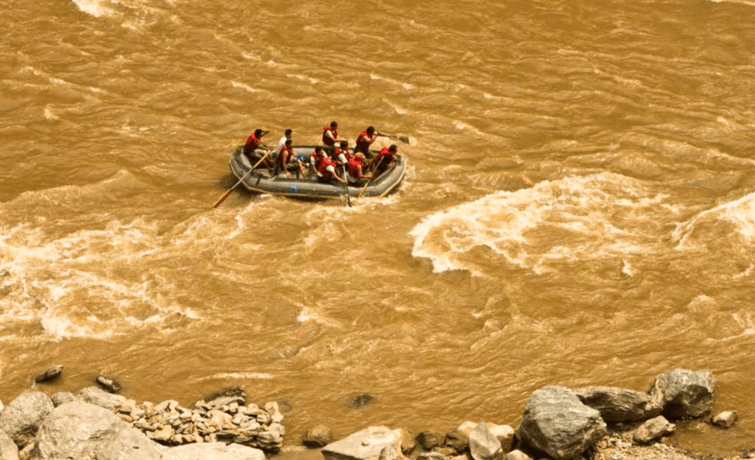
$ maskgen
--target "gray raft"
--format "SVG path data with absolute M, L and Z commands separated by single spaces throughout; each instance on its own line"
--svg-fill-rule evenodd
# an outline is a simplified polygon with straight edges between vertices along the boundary
M 365 181 L 354 183 L 348 178 L 350 184 L 347 186 L 341 182 L 325 183 L 318 181 L 316 174 L 307 168 L 307 178 L 297 178 L 294 172 L 290 170 L 291 178 L 287 178 L 282 171 L 274 178 L 262 164 L 248 175 L 252 165 L 251 160 L 255 163 L 267 152 L 257 149 L 250 159 L 242 154 L 243 146 L 239 146 L 232 153 L 229 164 L 232 172 L 240 181 L 246 175 L 242 183 L 249 191 L 303 198 L 316 198 L 323 199 L 344 196 L 347 190 L 350 196 L 357 197 L 366 183 Z M 394 165 L 369 184 L 364 192 L 363 197 L 383 197 L 395 189 L 403 179 L 406 169 L 406 159 L 397 154 Z M 293 146 L 294 155 L 303 157 L 307 166 L 309 165 L 309 156 L 316 146 Z

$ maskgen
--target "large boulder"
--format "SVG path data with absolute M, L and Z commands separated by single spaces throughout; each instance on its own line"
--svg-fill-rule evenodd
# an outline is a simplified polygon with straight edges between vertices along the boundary
M 489 430 L 486 422 L 481 422 L 469 433 L 469 447 L 471 455 L 474 460 L 502 460 L 503 456 L 503 450 L 500 442 Z
M 207 443 L 188 444 L 168 449 L 163 452 L 162 456 L 162 460 L 265 460 L 265 455 L 261 450 L 237 444 L 233 444 L 227 445 L 221 442 Z
M 683 369 L 676 369 L 669 372 L 656 376 L 647 393 L 659 400 L 663 408 L 662 412 L 667 418 L 678 419 L 691 417 L 695 418 L 700 417 L 708 413 L 712 407 L 716 381 L 711 372 L 705 371 L 694 371 Z
M 123 396 L 109 393 L 97 387 L 88 387 L 78 392 L 77 399 L 84 402 L 107 409 L 113 412 L 117 410 L 121 405 L 125 403 L 127 399 Z
M 38 431 L 35 453 L 39 460 L 72 458 L 78 460 L 92 460 L 99 449 L 110 440 L 121 430 L 127 428 L 127 424 L 107 409 L 80 401 L 74 401 L 57 407 L 44 421 Z
M 326 460 L 378 460 L 383 449 L 388 446 L 392 446 L 400 450 L 401 444 L 400 433 L 396 430 L 392 430 L 383 426 L 373 426 L 353 434 L 343 439 L 325 446 L 321 452 Z
M 53 411 L 54 407 L 51 401 L 44 393 L 38 392 L 28 392 L 20 395 L 8 404 L 4 411 L 0 415 L 0 431 L 4 432 L 21 448 L 33 442 L 34 437 L 44 419 Z
M 158 451 L 157 444 L 150 440 L 140 431 L 131 427 L 127 427 L 119 431 L 97 451 L 95 456 L 96 460 L 161 460 L 161 455 Z
M 0 459 L 5 460 L 19 460 L 18 448 L 14 441 L 9 437 L 2 431 L 0 431 Z
M 612 423 L 643 420 L 654 417 L 660 414 L 662 410 L 660 402 L 646 393 L 625 389 L 612 387 L 592 386 L 575 390 L 582 403 L 599 411 L 604 421 Z
M 534 392 L 526 405 L 519 431 L 520 437 L 531 446 L 546 453 L 556 460 L 566 460 L 575 457 L 606 435 L 606 425 L 598 411 L 589 407 L 582 403 L 575 392 L 567 388 L 556 386 L 547 386 Z

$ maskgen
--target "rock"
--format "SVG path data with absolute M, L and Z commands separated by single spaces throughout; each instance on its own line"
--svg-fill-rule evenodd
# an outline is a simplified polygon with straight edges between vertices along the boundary
M 400 441 L 400 447 L 403 454 L 408 454 L 414 450 L 416 446 L 416 442 L 415 438 L 410 431 L 404 428 L 399 428 L 393 431 L 398 433 Z
M 468 449 L 469 441 L 469 434 L 457 429 L 451 432 L 445 434 L 445 445 L 454 449 L 456 453 L 462 453 Z
M 662 416 L 658 416 L 645 422 L 635 430 L 633 437 L 634 442 L 641 444 L 645 444 L 655 440 L 663 436 L 674 433 L 675 425 L 668 422 L 666 418 Z
M 402 460 L 403 458 L 401 451 L 394 446 L 385 446 L 381 451 L 379 456 L 379 460 Z
M 441 446 L 434 448 L 432 452 L 440 454 L 445 457 L 451 457 L 457 455 L 457 453 L 455 449 L 447 446 Z
M 724 428 L 729 428 L 735 424 L 738 418 L 738 415 L 737 411 L 725 411 L 716 415 L 711 419 L 711 423 L 717 426 Z
M 52 395 L 50 399 L 55 407 L 57 407 L 63 404 L 76 400 L 75 396 L 69 392 L 59 392 Z
M 35 450 L 38 460 L 66 459 L 70 458 L 78 460 L 91 460 L 100 448 L 120 431 L 129 426 L 107 409 L 80 401 L 75 401 L 56 407 L 40 426 L 36 439 L 37 443 Z
M 217 399 L 226 398 L 236 400 L 240 400 L 240 405 L 246 405 L 246 396 L 245 391 L 241 387 L 237 386 L 232 386 L 216 392 L 202 399 L 205 401 L 211 402 Z
M 331 429 L 323 425 L 317 425 L 307 430 L 302 439 L 302 443 L 306 446 L 312 448 L 318 448 L 323 447 L 332 442 L 334 437 Z
M 556 460 L 565 460 L 575 457 L 607 434 L 606 426 L 598 411 L 583 404 L 574 391 L 567 388 L 556 386 L 547 386 L 534 392 L 526 405 L 519 431 L 520 437 L 528 444 L 549 455 Z
M 400 450 L 400 433 L 383 426 L 372 426 L 326 446 L 321 451 L 326 460 L 378 460 L 381 452 L 385 447 L 392 446 Z
M 663 409 L 662 414 L 670 418 L 675 419 L 690 417 L 695 418 L 703 416 L 711 410 L 712 406 L 715 387 L 715 380 L 711 372 L 705 371 L 696 372 L 684 369 L 676 369 L 661 375 L 657 376 L 651 384 L 648 393 L 659 401 Z
M 44 393 L 38 392 L 28 392 L 20 395 L 12 401 L 7 406 L 0 415 L 0 431 L 2 431 L 15 442 L 18 447 L 22 448 L 31 443 L 44 419 L 55 409 L 50 399 Z
M 478 424 L 478 423 L 470 421 L 464 421 L 457 429 L 457 430 L 463 433 L 468 437 L 471 432 Z
M 46 370 L 45 372 L 34 377 L 34 383 L 41 383 L 51 381 L 59 377 L 62 373 L 64 367 L 61 363 L 53 367 Z
M 95 379 L 95 382 L 108 392 L 114 394 L 120 392 L 122 386 L 117 382 L 101 374 Z
M 77 396 L 77 400 L 84 402 L 103 408 L 113 411 L 117 410 L 126 400 L 126 398 L 120 395 L 111 394 L 96 387 L 87 387 L 79 392 Z
M 504 454 L 505 454 L 512 450 L 514 440 L 515 432 L 513 428 L 508 425 L 499 425 L 488 423 L 487 425 L 490 432 L 500 443 Z
M 445 436 L 443 433 L 430 431 L 422 431 L 417 435 L 416 440 L 419 445 L 425 450 L 429 451 L 438 446 L 443 445 L 445 440 Z
M 169 442 L 175 434 L 174 429 L 169 425 L 164 425 L 153 433 L 152 439 L 159 442 Z
M 575 390 L 580 400 L 586 405 L 599 411 L 604 421 L 611 423 L 645 420 L 660 415 L 662 408 L 659 400 L 652 398 L 649 394 L 621 388 L 593 386 L 594 387 L 586 387 Z
M 360 394 L 353 397 L 349 400 L 348 405 L 353 408 L 359 408 L 364 406 L 368 404 L 374 400 L 373 396 L 369 394 Z
M 118 431 L 109 441 L 108 440 L 96 454 L 96 460 L 161 460 L 161 455 L 158 451 L 155 443 L 151 441 L 141 432 L 133 428 L 125 428 Z
M 180 446 L 170 448 L 162 453 L 162 460 L 265 460 L 265 455 L 261 450 L 235 444 L 216 443 L 203 443 L 187 444 Z
M 442 454 L 438 452 L 424 452 L 419 455 L 415 460 L 447 460 L 447 457 Z
M 474 460 L 501 460 L 503 456 L 502 446 L 495 436 L 490 432 L 485 422 L 481 422 L 469 433 L 469 447 L 471 455 Z
M 531 458 L 523 452 L 519 450 L 515 450 L 508 453 L 505 458 L 507 460 L 531 460 Z
M 14 441 L 2 431 L 0 431 L 0 459 L 5 460 L 19 460 L 18 448 Z

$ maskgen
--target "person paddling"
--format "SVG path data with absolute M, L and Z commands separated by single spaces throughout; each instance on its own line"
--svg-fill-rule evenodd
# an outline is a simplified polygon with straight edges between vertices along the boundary
M 391 167 L 392 167 L 395 161 L 397 152 L 397 146 L 393 144 L 389 146 L 391 147 L 383 148 L 375 158 L 372 163 L 374 166 L 373 177 L 376 178 Z
M 366 162 L 365 155 L 358 151 L 348 162 L 348 175 L 351 180 L 352 185 L 361 185 L 364 181 L 373 178 L 372 174 L 365 174 L 364 170 Z
M 275 167 L 274 176 L 281 170 L 285 172 L 286 177 L 290 177 L 289 170 L 297 171 L 301 173 L 303 178 L 305 174 L 303 164 L 295 157 L 292 146 L 292 139 L 287 139 L 283 148 L 282 147 L 275 161 Z M 290 163 L 292 159 L 295 163 Z
M 377 137 L 391 137 L 388 135 L 377 132 L 373 126 L 369 126 L 366 130 L 362 131 L 357 138 L 356 143 L 355 152 L 358 151 L 364 154 L 366 158 L 371 159 L 374 155 L 369 151 L 371 145 L 376 141 Z
M 326 155 L 323 151 L 323 146 L 316 146 L 314 151 L 310 153 L 310 168 L 319 178 L 321 175 L 318 171 L 320 164 L 322 160 Z
M 343 140 L 338 138 L 338 131 L 337 133 L 338 124 L 336 121 L 332 121 L 329 126 L 324 127 L 323 130 L 322 143 L 323 141 L 324 148 L 327 153 L 332 156 L 335 151 L 335 147 L 336 143 L 339 143 Z
M 352 157 L 348 147 L 348 141 L 341 141 L 339 148 L 336 148 L 334 158 L 337 164 L 340 166 L 346 165 L 351 158 Z
M 292 138 L 292 129 L 286 129 L 283 136 L 280 138 L 276 146 L 274 151 L 273 158 L 275 159 L 280 152 L 285 146 L 287 140 L 291 140 Z
M 329 183 L 334 179 L 345 184 L 348 184 L 346 180 L 339 177 L 336 170 L 336 163 L 331 158 L 324 154 L 323 157 L 319 164 L 317 171 L 318 173 L 318 179 L 320 182 Z
M 252 157 L 256 149 L 260 148 L 266 150 L 273 150 L 273 149 L 262 144 L 261 138 L 270 132 L 257 128 L 249 136 L 243 149 L 243 153 L 251 163 L 255 163 Z M 272 166 L 271 162 L 268 158 L 264 158 L 264 163 L 268 170 L 272 172 Z

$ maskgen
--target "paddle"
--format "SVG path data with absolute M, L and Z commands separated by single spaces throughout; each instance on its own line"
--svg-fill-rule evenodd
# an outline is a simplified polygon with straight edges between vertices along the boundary
M 389 138 L 393 139 L 397 139 L 403 142 L 403 143 L 410 144 L 410 142 L 409 138 L 405 136 L 401 136 L 387 135 Z
M 367 181 L 367 182 L 360 192 L 358 196 L 354 201 L 355 204 L 362 196 L 366 190 L 366 189 L 374 179 L 374 177 Z M 383 155 L 375 166 L 374 170 L 378 169 L 377 168 L 385 157 Z
M 353 207 L 350 198 L 350 194 L 348 188 L 348 180 L 345 166 L 346 165 L 342 166 L 344 175 L 344 180 L 345 178 L 346 182 L 344 185 L 346 195 L 347 199 L 347 203 L 349 207 Z
M 257 166 L 265 160 L 265 159 L 273 150 L 269 150 L 250 170 L 248 173 L 247 173 L 232 187 L 213 205 L 213 209 L 217 208 L 222 202 L 226 200 L 231 193 L 248 175 L 252 173 Z

